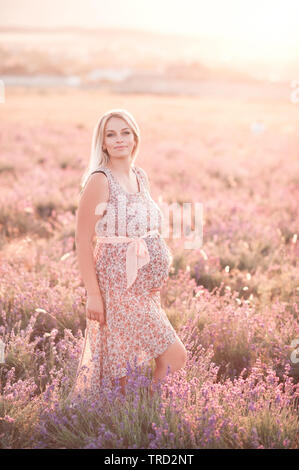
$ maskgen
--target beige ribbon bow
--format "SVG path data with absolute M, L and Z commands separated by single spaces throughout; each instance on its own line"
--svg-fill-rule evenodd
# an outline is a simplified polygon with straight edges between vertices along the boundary
M 145 265 L 150 261 L 150 257 L 147 246 L 146 241 L 142 238 L 138 238 L 130 242 L 127 248 L 126 261 L 127 285 L 128 289 L 134 282 L 137 276 L 138 269 L 139 269 Z
M 126 262 L 127 288 L 131 287 L 135 280 L 137 276 L 138 270 L 145 265 L 150 261 L 150 257 L 147 245 L 144 238 L 150 235 L 154 235 L 159 234 L 159 230 L 153 230 L 148 232 L 144 235 L 140 237 L 136 238 L 132 238 L 123 236 L 117 236 L 97 237 L 98 242 L 111 243 L 116 243 L 125 242 L 129 240 L 130 242 L 127 247 Z

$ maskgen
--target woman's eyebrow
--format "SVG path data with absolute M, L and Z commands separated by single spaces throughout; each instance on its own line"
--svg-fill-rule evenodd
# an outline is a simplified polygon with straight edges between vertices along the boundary
M 110 129 L 106 131 L 106 133 L 110 132 L 114 132 L 115 131 L 111 129 L 110 131 Z M 129 129 L 130 128 L 126 127 L 122 129 L 121 130 Z

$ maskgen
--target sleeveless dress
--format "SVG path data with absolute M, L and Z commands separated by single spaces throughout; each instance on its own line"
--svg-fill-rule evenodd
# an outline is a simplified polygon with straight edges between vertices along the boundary
M 162 227 L 163 213 L 147 191 L 145 172 L 139 167 L 131 166 L 137 178 L 139 189 L 138 193 L 128 193 L 120 184 L 109 168 L 102 166 L 95 171 L 105 173 L 109 186 L 109 199 L 102 217 L 98 221 L 95 228 L 97 239 L 94 255 L 95 267 L 106 314 L 106 325 L 100 325 L 98 321 L 86 319 L 86 327 L 83 347 L 71 396 L 88 394 L 97 399 L 101 388 L 105 386 L 112 387 L 112 379 L 124 377 L 128 374 L 128 365 L 132 368 L 142 365 L 163 353 L 178 337 L 165 312 L 160 303 L 160 292 L 149 292 L 154 288 L 160 288 L 167 279 L 172 261 L 172 254 L 160 233 Z M 141 255 L 137 263 L 134 257 Z M 128 268 L 129 257 L 132 265 Z

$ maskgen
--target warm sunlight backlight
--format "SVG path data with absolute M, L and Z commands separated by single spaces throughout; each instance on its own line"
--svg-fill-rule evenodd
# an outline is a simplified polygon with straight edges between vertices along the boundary
M 208 2 L 199 0 L 169 0 L 145 2 L 138 0 L 113 2 L 113 7 L 108 3 L 103 11 L 103 3 L 99 0 L 93 0 L 92 7 L 96 18 L 106 17 L 106 25 L 113 25 L 113 21 L 117 18 L 119 26 L 151 30 L 164 33 L 179 33 L 189 35 L 204 35 L 212 38 L 224 40 L 223 44 L 219 40 L 219 54 L 224 60 L 242 60 L 251 59 L 271 61 L 287 60 L 292 57 L 298 57 L 299 41 L 299 30 L 298 26 L 299 10 L 299 0 L 253 0 L 249 1 L 243 0 L 212 0 Z
M 36 0 L 27 0 L 23 2 L 16 0 L 1 0 L 0 26 L 8 25 L 45 28 L 69 26 L 96 28 L 134 29 L 140 31 L 151 31 L 161 33 L 175 33 L 210 38 L 216 42 L 207 53 L 215 57 L 215 48 L 217 52 L 216 60 L 231 61 L 243 61 L 254 60 L 265 63 L 274 62 L 279 63 L 298 59 L 299 41 L 299 0 L 208 0 L 150 0 L 116 0 L 109 2 L 102 0 L 43 0 L 42 7 L 37 8 Z M 174 38 L 173 43 L 174 51 L 180 48 L 180 42 Z M 188 49 L 185 54 L 191 56 Z

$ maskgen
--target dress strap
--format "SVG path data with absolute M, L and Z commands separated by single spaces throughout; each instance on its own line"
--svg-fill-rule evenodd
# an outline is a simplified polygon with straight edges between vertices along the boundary
M 99 168 L 98 169 L 93 171 L 89 174 L 87 179 L 84 185 L 84 187 L 81 188 L 80 192 L 80 196 L 82 196 L 85 186 L 86 187 L 87 183 L 89 180 L 91 176 L 92 175 L 96 173 L 100 172 L 104 173 L 107 177 L 109 182 L 110 182 L 110 175 L 108 175 L 106 171 L 104 170 L 106 169 L 99 169 L 103 167 L 101 167 Z M 109 186 L 111 185 L 110 183 Z
M 134 167 L 136 171 L 138 174 L 139 178 L 139 182 L 141 182 L 141 184 L 145 192 L 148 193 L 148 191 L 147 186 L 145 173 L 143 169 L 139 167 Z
M 91 173 L 90 176 L 95 173 L 97 173 L 101 172 L 105 174 L 108 180 L 109 186 L 110 191 L 113 187 L 114 189 L 114 182 L 112 177 L 111 176 L 110 172 L 104 167 L 99 167 L 99 168 Z
M 95 173 L 101 172 L 104 173 L 108 178 L 108 173 L 106 169 L 101 167 L 102 168 L 98 168 L 98 169 L 93 171 L 90 175 L 90 176 Z

